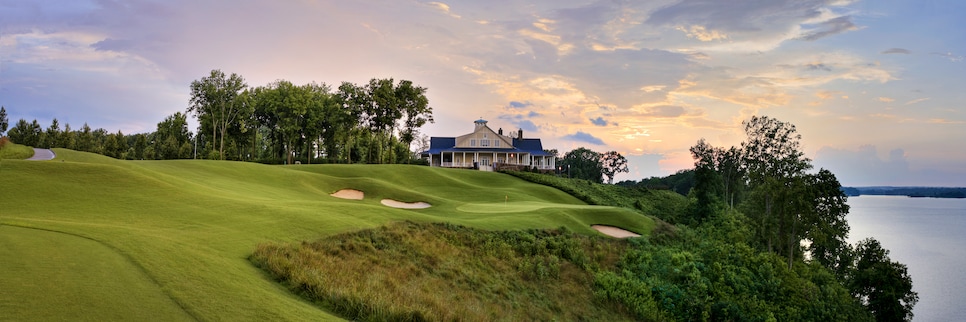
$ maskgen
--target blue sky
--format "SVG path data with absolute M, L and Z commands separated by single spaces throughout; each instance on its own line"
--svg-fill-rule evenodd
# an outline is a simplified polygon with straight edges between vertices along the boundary
M 374 77 L 407 79 L 427 88 L 437 122 L 422 129 L 430 136 L 453 136 L 472 131 L 472 122 L 481 117 L 506 130 L 524 129 L 527 137 L 541 137 L 546 147 L 566 151 L 582 146 L 601 152 L 615 150 L 630 158 L 632 171 L 619 180 L 670 174 L 693 163 L 687 149 L 702 137 L 719 146 L 737 145 L 744 138 L 739 123 L 752 115 L 768 115 L 795 124 L 803 136 L 803 147 L 816 166 L 831 169 L 845 185 L 921 185 L 966 186 L 966 61 L 966 3 L 959 1 L 746 0 L 742 1 L 680 0 L 630 1 L 262 1 L 0 1 L 0 102 L 15 120 L 23 118 L 47 125 L 53 117 L 76 128 L 83 124 L 131 133 L 151 131 L 164 117 L 187 108 L 189 83 L 215 69 L 244 76 L 250 86 L 260 86 L 281 78 L 294 82 L 363 83 Z

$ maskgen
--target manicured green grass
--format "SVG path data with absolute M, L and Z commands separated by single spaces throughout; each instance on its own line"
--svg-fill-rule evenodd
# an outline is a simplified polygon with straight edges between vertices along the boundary
M 480 230 L 449 224 L 420 224 L 405 222 L 379 228 L 331 236 L 311 242 L 260 245 L 252 257 L 253 262 L 267 270 L 295 291 L 355 320 L 384 321 L 388 320 L 471 321 L 495 320 L 526 321 L 568 320 L 605 321 L 633 320 L 632 316 L 613 302 L 594 299 L 594 272 L 611 270 L 628 245 L 624 240 L 595 236 L 590 237 L 559 230 L 495 231 Z
M 145 272 L 119 253 L 93 240 L 61 233 L 42 230 L 0 225 L 0 258 L 4 259 L 0 289 L 4 293 L 0 298 L 0 309 L 4 320 L 71 320 L 84 319 L 104 321 L 131 320 L 188 321 L 193 319 L 164 293 Z
M 87 153 L 57 149 L 55 162 L 4 160 L 0 177 L 0 225 L 38 228 L 93 240 L 127 259 L 153 282 L 157 290 L 184 309 L 185 314 L 203 320 L 328 320 L 340 318 L 284 288 L 246 259 L 259 244 L 302 241 L 404 221 L 425 222 L 448 222 L 471 227 L 495 230 L 567 227 L 571 231 L 589 235 L 598 234 L 589 225 L 608 224 L 647 234 L 654 225 L 653 220 L 623 208 L 589 206 L 560 190 L 537 185 L 503 174 L 399 165 L 324 165 L 270 166 L 250 163 L 191 160 L 165 161 L 121 161 Z M 392 209 L 378 203 L 383 198 L 429 202 L 433 207 L 419 210 Z M 366 192 L 365 200 L 342 200 L 328 195 L 346 187 Z M 508 199 L 518 210 L 486 213 L 478 211 L 486 205 L 498 206 Z M 22 305 L 3 312 L 12 316 L 29 316 L 35 313 L 32 305 Z M 8 270 L 0 270 L 0 281 L 22 278 Z M 17 252 L 46 252 L 43 247 L 26 248 L 29 244 L 17 246 Z M 16 292 L 42 294 L 47 288 L 24 288 Z M 94 298 L 111 298 L 97 290 L 83 296 Z M 9 301 L 11 292 L 0 292 L 0 302 Z M 76 319 L 97 319 L 105 314 L 94 314 Z M 160 301 L 147 306 L 164 306 Z
M 17 144 L 8 141 L 0 146 L 0 159 L 26 159 L 32 157 L 34 152 L 32 148 L 30 147 Z

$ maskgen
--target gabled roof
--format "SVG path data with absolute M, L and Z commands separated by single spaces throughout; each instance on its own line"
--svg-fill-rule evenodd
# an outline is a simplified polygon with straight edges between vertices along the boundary
M 536 138 L 528 139 L 524 139 L 514 138 L 513 143 L 514 147 L 523 151 L 530 152 L 534 156 L 551 156 L 550 154 L 545 152 L 542 146 L 541 140 Z
M 430 149 L 419 154 L 438 154 L 442 152 L 495 152 L 518 153 L 529 153 L 533 156 L 552 156 L 543 150 L 541 140 L 536 138 L 530 139 L 513 139 L 514 148 L 510 149 L 502 148 L 483 147 L 469 148 L 456 148 L 456 137 L 431 137 L 430 142 Z

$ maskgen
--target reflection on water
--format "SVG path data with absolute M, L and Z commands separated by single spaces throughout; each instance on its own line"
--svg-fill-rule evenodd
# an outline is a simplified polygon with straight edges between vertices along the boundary
M 966 221 L 966 199 L 913 198 L 894 196 L 862 196 L 848 198 L 851 209 L 848 219 L 851 229 L 849 241 L 853 244 L 868 237 L 874 237 L 882 243 L 883 247 L 889 249 L 891 259 L 907 265 L 913 280 L 913 287 L 920 297 L 918 304 L 914 308 L 914 321 L 960 321 L 966 318 L 966 274 Z

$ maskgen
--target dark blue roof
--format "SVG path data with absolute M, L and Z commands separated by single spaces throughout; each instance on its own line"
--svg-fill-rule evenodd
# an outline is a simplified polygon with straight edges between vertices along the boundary
M 514 148 L 510 149 L 504 148 L 484 148 L 480 147 L 474 148 L 456 148 L 456 137 L 431 137 L 430 142 L 430 149 L 426 151 L 421 152 L 421 154 L 438 154 L 442 152 L 498 152 L 521 153 L 529 153 L 533 156 L 552 156 L 544 151 L 540 139 L 513 139 Z

